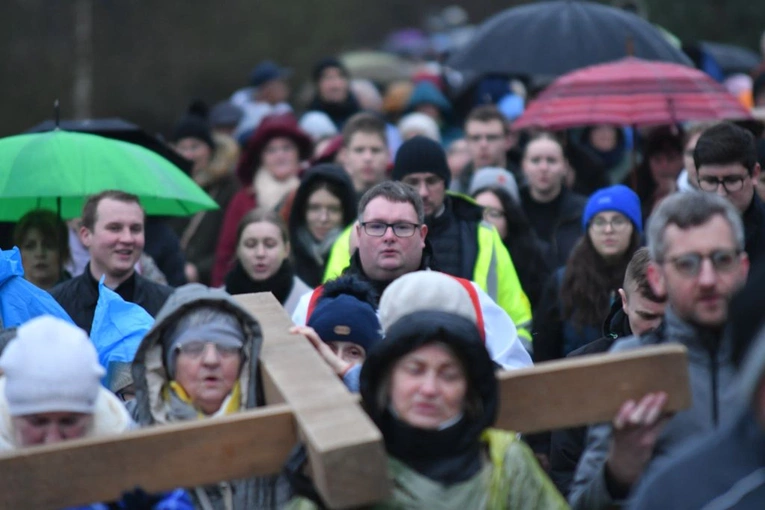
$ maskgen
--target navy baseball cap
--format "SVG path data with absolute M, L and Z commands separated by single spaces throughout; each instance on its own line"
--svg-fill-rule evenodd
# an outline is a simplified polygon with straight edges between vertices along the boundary
M 283 79 L 289 77 L 292 73 L 291 69 L 279 67 L 274 61 L 267 60 L 260 63 L 254 68 L 250 74 L 250 82 L 252 86 L 257 87 L 275 79 Z

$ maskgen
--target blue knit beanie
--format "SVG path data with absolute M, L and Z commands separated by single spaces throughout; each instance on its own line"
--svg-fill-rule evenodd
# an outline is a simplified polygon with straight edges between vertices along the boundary
M 614 185 L 597 191 L 591 196 L 586 205 L 582 219 L 583 230 L 587 230 L 590 221 L 599 213 L 605 211 L 613 211 L 618 212 L 630 219 L 638 233 L 642 233 L 643 228 L 642 221 L 641 203 L 636 193 L 626 186 L 622 185 Z
M 357 344 L 364 348 L 367 354 L 382 338 L 382 328 L 375 307 L 372 303 L 377 299 L 373 289 L 364 282 L 352 276 L 342 276 L 337 279 L 326 284 L 322 294 L 308 320 L 306 325 L 313 328 L 325 343 L 336 341 L 349 342 Z
M 350 342 L 360 345 L 368 354 L 372 348 L 382 337 L 381 328 L 374 307 L 350 295 L 344 295 L 321 299 L 308 320 L 307 325 L 313 328 L 325 343 L 335 341 Z

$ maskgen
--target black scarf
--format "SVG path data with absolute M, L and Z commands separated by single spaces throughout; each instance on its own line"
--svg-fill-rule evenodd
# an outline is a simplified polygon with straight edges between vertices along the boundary
M 381 296 L 385 289 L 396 279 L 385 281 L 372 279 L 365 273 L 360 260 L 358 249 L 356 249 L 351 257 L 350 265 L 343 273 L 356 275 L 361 279 L 369 283 L 375 289 L 377 296 Z M 428 270 L 426 269 L 439 270 L 433 264 L 432 247 L 427 239 L 423 251 L 420 267 L 417 270 Z
M 390 411 L 386 411 L 382 419 L 381 430 L 385 439 L 387 452 L 427 478 L 448 486 L 468 479 L 475 475 L 482 468 L 482 452 L 480 440 L 471 422 L 463 416 L 458 422 L 442 430 L 426 430 L 410 426 L 393 416 Z
M 226 277 L 225 282 L 225 288 L 228 293 L 233 295 L 262 292 L 272 292 L 280 303 L 284 304 L 292 289 L 294 281 L 294 273 L 288 259 L 285 259 L 277 272 L 272 276 L 266 280 L 258 281 L 252 280 L 246 272 L 240 262 L 237 260 L 236 265 Z
M 339 130 L 349 118 L 361 110 L 360 106 L 354 95 L 350 91 L 344 101 L 340 103 L 330 103 L 325 101 L 317 94 L 309 106 L 307 110 L 315 110 L 323 112 L 327 114 Z

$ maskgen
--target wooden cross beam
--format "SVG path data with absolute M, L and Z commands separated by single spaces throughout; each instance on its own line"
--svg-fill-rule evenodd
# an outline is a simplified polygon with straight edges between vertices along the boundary
M 359 406 L 357 397 L 348 393 L 304 338 L 286 333 L 291 321 L 271 294 L 242 295 L 241 302 L 259 319 L 265 340 L 260 357 L 268 406 L 220 418 L 149 428 L 109 438 L 87 439 L 28 449 L 0 456 L 0 508 L 32 508 L 46 510 L 117 499 L 122 492 L 139 485 L 149 492 L 211 484 L 219 481 L 278 473 L 297 439 L 307 442 L 312 476 L 319 492 L 331 508 L 349 508 L 385 499 L 389 489 L 386 458 L 380 434 Z M 669 409 L 678 410 L 690 404 L 686 354 L 681 346 L 663 346 L 622 353 L 551 362 L 533 368 L 500 373 L 501 402 L 498 428 L 528 432 L 611 420 L 625 398 L 638 398 L 647 392 L 661 390 L 669 392 Z
M 669 397 L 664 409 L 672 412 L 691 407 L 691 398 L 686 347 L 677 344 L 667 344 L 611 354 L 607 353 L 540 363 L 534 367 L 498 373 L 501 398 L 497 427 L 527 433 L 538 432 L 602 422 L 610 422 L 616 415 L 621 405 L 628 399 L 638 400 L 649 392 L 666 391 Z
M 219 418 L 141 429 L 116 436 L 79 440 L 20 450 L 12 455 L 0 455 L 0 508 L 50 510 L 116 500 L 123 492 L 139 486 L 151 493 L 261 475 L 268 475 L 279 472 L 297 438 L 296 427 L 292 411 L 285 405 L 276 405 Z
M 241 304 L 253 314 L 261 325 L 264 341 L 260 356 L 260 365 L 267 406 L 228 417 L 150 428 L 115 437 L 73 441 L 47 447 L 33 448 L 0 457 L 0 508 L 25 508 L 53 509 L 116 499 L 126 490 L 139 486 L 153 492 L 280 472 L 289 452 L 299 440 L 307 444 L 312 478 L 324 501 L 332 508 L 352 508 L 385 499 L 389 492 L 387 461 L 381 434 L 361 408 L 357 397 L 349 392 L 305 338 L 287 333 L 292 322 L 277 300 L 269 293 L 236 296 Z
M 333 508 L 352 508 L 382 500 L 389 494 L 390 488 L 387 472 L 387 459 L 381 434 L 359 405 L 356 396 L 350 393 L 304 337 L 287 333 L 293 322 L 278 302 L 269 292 L 236 296 L 237 300 L 256 317 L 261 326 L 265 341 L 261 353 L 261 365 L 267 403 L 286 402 L 293 411 L 302 437 L 307 445 L 312 478 L 324 501 Z

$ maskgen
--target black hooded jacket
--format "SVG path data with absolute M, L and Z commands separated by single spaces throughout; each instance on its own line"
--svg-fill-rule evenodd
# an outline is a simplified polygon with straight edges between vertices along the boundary
M 567 497 L 578 462 L 584 451 L 586 444 L 587 426 L 552 431 L 550 450 L 551 478 L 561 493 Z M 613 344 L 620 338 L 625 338 L 632 335 L 628 318 L 622 308 L 621 300 L 617 298 L 612 305 L 611 310 L 603 325 L 603 333 L 602 337 L 571 352 L 569 357 L 608 352 Z
M 745 231 L 745 248 L 753 268 L 759 268 L 765 259 L 765 205 L 755 191 L 751 204 L 744 213 L 742 217 Z
M 290 242 L 296 275 L 310 287 L 315 287 L 321 284 L 326 264 L 326 259 L 320 264 L 299 239 L 298 230 L 306 225 L 306 214 L 309 196 L 316 183 L 320 181 L 332 183 L 342 191 L 340 198 L 343 215 L 341 228 L 345 228 L 355 220 L 357 202 L 354 187 L 349 177 L 342 167 L 332 164 L 321 164 L 309 170 L 304 176 L 294 198 L 289 218 L 289 226 Z
M 483 217 L 483 212 L 482 208 L 458 195 L 449 195 L 445 197 L 443 213 L 439 216 L 426 218 L 426 223 L 429 229 L 427 238 L 433 247 L 434 257 L 441 271 L 454 276 L 472 280 L 479 250 L 478 243 L 478 229 Z
M 582 229 L 582 215 L 588 199 L 564 188 L 559 197 L 549 204 L 540 204 L 533 200 L 528 188 L 522 188 L 520 192 L 521 204 L 531 224 L 541 241 L 548 246 L 547 261 L 548 267 L 553 268 L 564 266 L 572 250 L 584 233 Z M 549 225 L 550 231 L 547 236 L 539 230 L 542 224 Z

